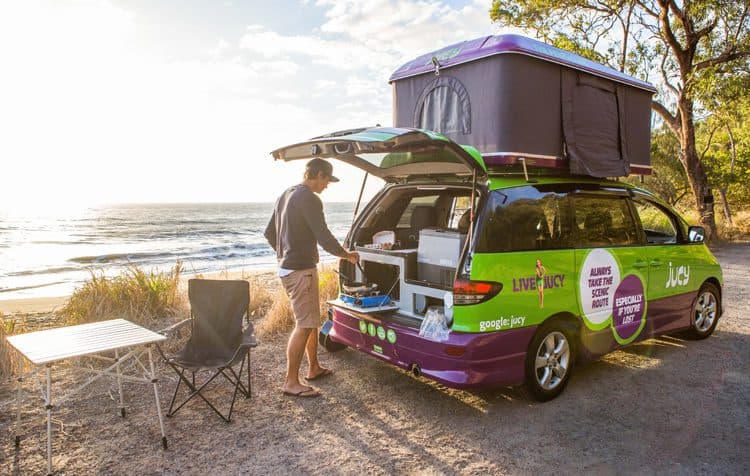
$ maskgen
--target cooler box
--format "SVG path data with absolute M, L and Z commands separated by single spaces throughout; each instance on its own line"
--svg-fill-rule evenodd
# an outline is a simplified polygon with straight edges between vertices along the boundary
M 419 280 L 438 284 L 448 287 L 452 286 L 460 255 L 464 245 L 467 235 L 456 231 L 431 228 L 420 230 L 417 254 L 417 272 Z

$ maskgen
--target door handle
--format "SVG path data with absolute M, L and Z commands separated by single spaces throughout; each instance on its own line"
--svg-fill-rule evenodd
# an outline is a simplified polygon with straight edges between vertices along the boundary
M 662 266 L 662 264 L 661 260 L 657 258 L 658 259 L 655 259 L 651 260 L 650 265 L 657 268 Z
M 636 268 L 644 268 L 648 266 L 648 265 L 647 261 L 643 260 L 638 260 L 634 262 L 633 266 Z

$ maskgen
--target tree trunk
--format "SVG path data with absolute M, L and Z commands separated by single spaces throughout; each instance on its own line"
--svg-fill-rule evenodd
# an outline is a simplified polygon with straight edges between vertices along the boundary
M 731 210 L 726 196 L 727 188 L 722 186 L 719 191 L 723 206 L 724 213 L 726 218 L 727 222 L 730 226 L 733 225 L 732 218 Z
M 706 241 L 711 241 L 717 237 L 717 232 L 713 198 L 705 170 L 699 159 L 695 138 L 695 126 L 693 120 L 693 104 L 691 99 L 683 95 L 679 100 L 679 111 L 682 121 L 682 133 L 680 137 L 681 149 L 681 161 L 686 171 L 687 177 L 694 195 L 700 223 L 706 229 Z

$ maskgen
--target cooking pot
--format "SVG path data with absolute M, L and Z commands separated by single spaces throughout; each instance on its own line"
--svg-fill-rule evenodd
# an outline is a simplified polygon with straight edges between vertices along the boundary
M 376 293 L 378 287 L 377 283 L 366 283 L 353 281 L 346 284 L 342 284 L 342 288 L 344 292 L 348 294 L 359 295 L 372 295 Z

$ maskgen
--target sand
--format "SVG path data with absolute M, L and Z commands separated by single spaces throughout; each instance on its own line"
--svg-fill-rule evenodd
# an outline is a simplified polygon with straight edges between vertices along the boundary
M 165 421 L 171 448 L 162 451 L 151 391 L 134 383 L 124 386 L 129 416 L 123 420 L 116 411 L 116 385 L 106 382 L 95 385 L 85 396 L 54 409 L 54 468 L 61 474 L 388 474 L 398 473 L 443 474 L 750 474 L 750 300 L 750 244 L 736 244 L 715 250 L 725 272 L 725 312 L 713 337 L 699 342 L 668 336 L 638 343 L 575 369 L 568 388 L 558 399 L 542 404 L 531 401 L 521 387 L 466 392 L 448 389 L 351 350 L 320 354 L 322 362 L 336 373 L 316 383 L 324 396 L 316 399 L 285 398 L 279 391 L 284 370 L 285 336 L 264 339 L 252 355 L 253 399 L 237 401 L 232 423 L 224 423 L 198 400 Z M 40 474 L 46 470 L 44 418 L 30 402 L 22 406 L 22 448 L 15 450 L 12 442 L 14 416 L 12 387 L 6 384 L 0 387 L 0 474 Z M 162 407 L 166 408 L 175 381 L 172 373 L 160 365 Z M 55 372 L 55 389 L 68 384 L 73 375 L 65 368 Z M 39 396 L 29 383 L 28 397 Z M 217 391 L 227 404 L 228 391 Z

